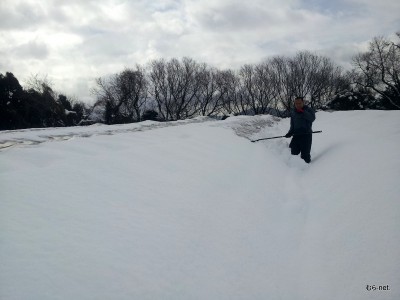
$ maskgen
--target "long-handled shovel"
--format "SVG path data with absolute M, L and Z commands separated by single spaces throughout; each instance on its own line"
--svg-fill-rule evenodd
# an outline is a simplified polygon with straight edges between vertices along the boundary
M 263 138 L 255 140 L 251 140 L 251 142 L 256 142 L 262 140 L 266 140 L 271 139 L 282 138 L 286 136 L 276 136 L 274 137 Z M 296 134 L 294 136 L 302 135 L 311 134 L 317 133 L 321 133 L 323 131 L 313 131 L 312 133 Z

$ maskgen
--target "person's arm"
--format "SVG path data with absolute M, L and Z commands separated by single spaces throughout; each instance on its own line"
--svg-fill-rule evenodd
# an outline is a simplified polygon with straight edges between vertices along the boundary
M 288 138 L 292 136 L 293 136 L 293 119 L 291 116 L 290 123 L 290 128 L 288 132 L 288 133 L 284 136 Z
M 308 107 L 305 110 L 304 108 L 303 116 L 305 119 L 311 122 L 313 122 L 315 119 L 315 114 L 314 110 Z

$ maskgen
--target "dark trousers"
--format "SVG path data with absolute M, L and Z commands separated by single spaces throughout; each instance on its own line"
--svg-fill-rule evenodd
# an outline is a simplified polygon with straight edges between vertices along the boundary
M 294 135 L 292 139 L 289 146 L 291 149 L 291 154 L 293 155 L 297 155 L 301 153 L 301 157 L 306 163 L 310 163 L 311 159 L 310 153 L 311 149 L 312 141 L 312 134 L 305 134 L 303 135 Z

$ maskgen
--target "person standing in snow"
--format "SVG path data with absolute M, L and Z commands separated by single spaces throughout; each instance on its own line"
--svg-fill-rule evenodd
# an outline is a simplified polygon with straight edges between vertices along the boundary
M 294 102 L 295 108 L 291 112 L 290 130 L 288 132 L 285 136 L 287 138 L 293 137 L 289 145 L 292 155 L 297 155 L 301 153 L 301 158 L 307 163 L 311 163 L 311 158 L 310 154 L 312 142 L 312 124 L 315 119 L 315 113 L 313 109 L 304 104 L 304 100 L 303 97 L 296 97 Z

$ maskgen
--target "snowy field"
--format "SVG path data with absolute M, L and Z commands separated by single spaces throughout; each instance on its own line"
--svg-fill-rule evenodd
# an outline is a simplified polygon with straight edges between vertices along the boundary
M 204 117 L 188 121 L 163 123 L 151 122 L 115 126 L 97 125 L 86 127 L 39 129 L 0 132 L 0 300 L 111 299 L 281 299 L 288 300 L 353 299 L 400 299 L 400 111 L 351 111 L 347 112 L 318 112 L 312 129 L 324 131 L 313 136 L 312 161 L 310 165 L 289 153 L 287 138 L 250 143 L 250 139 L 286 134 L 290 119 L 280 119 L 269 116 L 233 117 L 221 122 Z

